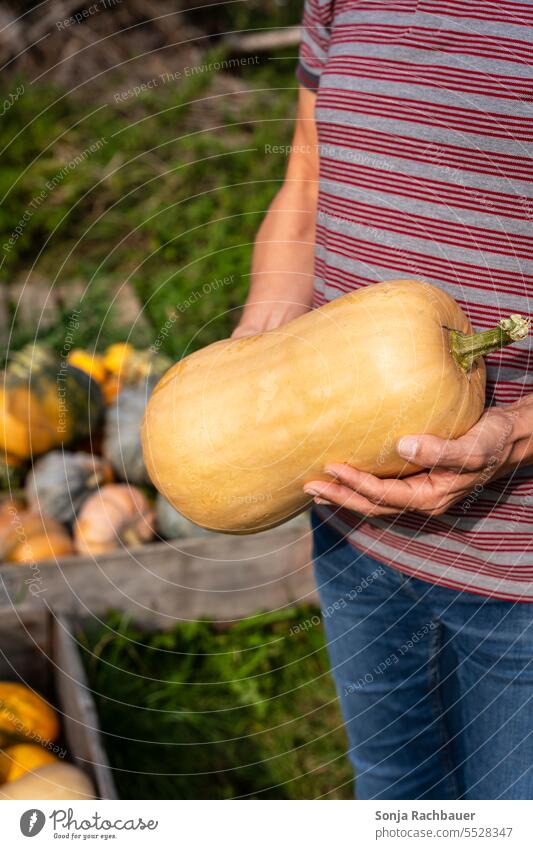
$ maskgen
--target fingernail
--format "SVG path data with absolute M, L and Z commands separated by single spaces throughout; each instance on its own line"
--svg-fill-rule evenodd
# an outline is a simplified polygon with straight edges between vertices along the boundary
M 314 499 L 314 503 L 319 504 L 330 504 L 330 502 L 325 499 L 319 497 L 315 497 Z
M 306 494 L 313 496 L 318 496 L 320 492 L 316 489 L 312 487 L 306 485 L 303 489 Z
M 325 473 L 331 476 L 336 476 L 337 472 L 333 467 L 328 465 L 324 469 Z
M 409 460 L 415 459 L 418 446 L 418 438 L 407 436 L 400 439 L 397 448 L 398 452 L 404 459 Z

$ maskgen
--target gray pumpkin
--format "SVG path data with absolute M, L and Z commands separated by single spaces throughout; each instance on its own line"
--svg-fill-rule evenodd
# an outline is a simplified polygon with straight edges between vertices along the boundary
M 147 485 L 150 481 L 144 464 L 140 436 L 140 429 L 147 402 L 153 388 L 155 381 L 149 381 L 135 386 L 126 386 L 119 394 L 112 405 L 107 409 L 103 445 L 103 454 L 110 462 L 118 479 L 137 485 Z
M 163 537 L 169 539 L 178 539 L 180 538 L 209 535 L 209 531 L 191 522 L 181 514 L 160 494 L 158 493 L 155 506 L 156 512 L 156 524 L 158 532 Z
M 302 536 L 310 532 L 311 528 L 310 523 L 310 512 L 306 510 L 281 525 L 282 528 L 290 528 L 301 532 Z
M 112 479 L 112 471 L 109 463 L 100 457 L 86 453 L 53 450 L 37 460 L 28 474 L 25 484 L 25 496 L 30 509 L 67 524 L 72 521 L 84 502 L 95 489 Z

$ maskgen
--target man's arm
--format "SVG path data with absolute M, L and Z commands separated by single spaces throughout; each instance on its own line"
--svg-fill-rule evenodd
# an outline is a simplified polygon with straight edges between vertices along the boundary
M 239 323 L 233 334 L 234 338 L 270 330 L 280 326 L 308 311 L 311 307 L 314 271 L 315 220 L 318 190 L 319 163 L 314 110 L 316 95 L 301 86 L 299 96 L 296 125 L 284 183 L 274 199 L 259 229 L 254 246 L 250 292 Z

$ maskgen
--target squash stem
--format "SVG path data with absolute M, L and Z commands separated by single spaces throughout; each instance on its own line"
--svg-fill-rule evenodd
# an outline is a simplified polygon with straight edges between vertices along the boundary
M 508 318 L 502 319 L 497 326 L 488 330 L 471 334 L 465 334 L 460 331 L 452 330 L 450 334 L 451 352 L 459 366 L 466 371 L 470 370 L 474 362 L 478 357 L 483 356 L 525 338 L 530 332 L 530 321 L 517 314 L 513 314 Z

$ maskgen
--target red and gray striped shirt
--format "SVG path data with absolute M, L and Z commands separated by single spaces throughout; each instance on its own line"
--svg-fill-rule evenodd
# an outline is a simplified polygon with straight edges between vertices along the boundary
M 306 0 L 298 76 L 300 83 L 317 91 L 316 118 L 320 152 L 320 188 L 317 218 L 314 307 L 350 291 L 386 279 L 411 277 L 424 279 L 451 293 L 468 315 L 475 328 L 481 331 L 514 312 L 529 316 L 533 279 L 533 2 L 468 0 Z M 507 478 L 488 483 L 443 515 L 429 518 L 410 512 L 391 519 L 362 519 L 348 510 L 320 508 L 319 513 L 360 549 L 408 574 L 439 584 L 499 598 L 533 601 L 533 466 L 527 466 Z M 533 391 L 527 340 L 488 357 L 487 404 L 508 404 Z

